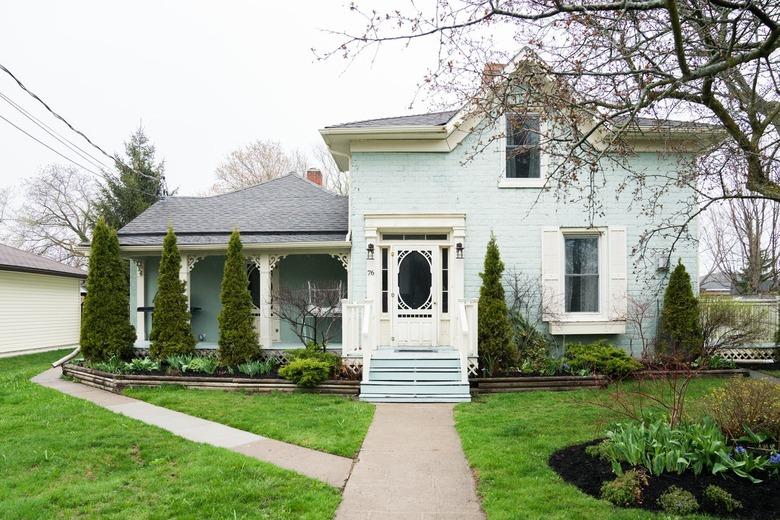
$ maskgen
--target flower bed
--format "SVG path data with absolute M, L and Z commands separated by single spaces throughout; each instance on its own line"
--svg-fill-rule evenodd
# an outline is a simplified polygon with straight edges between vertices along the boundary
M 747 479 L 734 476 L 703 474 L 697 476 L 690 470 L 680 475 L 674 474 L 665 474 L 658 476 L 647 475 L 647 485 L 642 488 L 641 502 L 631 506 L 654 511 L 661 511 L 659 499 L 672 485 L 692 493 L 701 507 L 701 511 L 725 518 L 729 517 L 755 519 L 767 519 L 775 517 L 780 508 L 780 480 L 775 479 L 756 484 Z M 555 452 L 549 460 L 550 466 L 566 481 L 589 495 L 600 498 L 603 485 L 616 479 L 610 463 L 586 453 L 586 448 L 599 443 L 600 439 L 586 443 L 571 446 Z M 742 507 L 729 512 L 722 504 L 715 504 L 704 498 L 705 489 L 710 485 L 719 487 L 728 492 L 732 498 L 739 501 Z
M 117 374 L 103 371 L 70 363 L 62 366 L 63 375 L 73 378 L 84 384 L 119 394 L 125 387 L 153 387 L 168 384 L 194 388 L 231 390 L 249 392 L 261 392 L 282 391 L 286 392 L 305 391 L 354 396 L 359 394 L 359 381 L 345 380 L 328 380 L 313 388 L 304 389 L 283 379 L 266 375 L 253 377 L 232 375 L 225 373 L 217 373 L 210 375 L 195 373 L 170 375 L 160 371 L 156 372 L 129 374 Z

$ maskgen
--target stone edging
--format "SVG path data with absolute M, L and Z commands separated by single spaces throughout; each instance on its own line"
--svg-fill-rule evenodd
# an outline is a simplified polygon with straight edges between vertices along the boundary
M 114 374 L 72 364 L 66 364 L 61 367 L 63 375 L 76 379 L 83 384 L 116 393 L 120 393 L 124 388 L 133 387 L 157 387 L 165 384 L 178 385 L 190 388 L 227 390 L 251 392 L 269 392 L 273 391 L 290 392 L 308 392 L 354 396 L 359 394 L 359 381 L 329 380 L 314 388 L 305 389 L 281 379 L 258 379 L 237 377 L 233 378 L 194 375 L 190 376 L 147 375 L 131 374 Z

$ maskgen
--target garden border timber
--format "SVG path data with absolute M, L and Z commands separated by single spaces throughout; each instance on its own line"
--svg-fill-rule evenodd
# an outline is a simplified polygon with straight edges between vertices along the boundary
M 113 374 L 68 363 L 61 366 L 63 375 L 71 377 L 86 385 L 120 394 L 124 388 L 133 387 L 158 387 L 164 385 L 177 385 L 189 388 L 204 389 L 216 389 L 234 391 L 256 392 L 260 393 L 276 391 L 285 392 L 304 392 L 354 396 L 359 394 L 359 381 L 329 380 L 313 388 L 302 388 L 292 383 L 278 379 L 260 379 L 236 377 L 191 376 L 144 375 L 136 374 Z

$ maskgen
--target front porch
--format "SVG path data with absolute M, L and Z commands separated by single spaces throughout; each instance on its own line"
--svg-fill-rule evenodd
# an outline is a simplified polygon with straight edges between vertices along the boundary
M 340 352 L 342 348 L 342 311 L 341 302 L 349 297 L 348 279 L 349 253 L 345 248 L 325 251 L 315 249 L 262 251 L 246 250 L 248 286 L 253 302 L 256 328 L 261 348 L 270 351 L 282 351 L 301 348 L 308 339 L 326 344 L 329 350 Z M 218 318 L 221 307 L 220 296 L 224 262 L 224 250 L 182 251 L 182 267 L 179 278 L 184 281 L 191 308 L 193 334 L 197 341 L 196 348 L 203 350 L 217 349 L 219 334 Z M 136 349 L 148 349 L 160 257 L 158 253 L 133 257 L 130 279 L 131 299 L 131 320 L 136 328 Z M 299 306 L 304 316 L 296 320 L 295 304 Z M 320 327 L 313 323 L 315 316 Z

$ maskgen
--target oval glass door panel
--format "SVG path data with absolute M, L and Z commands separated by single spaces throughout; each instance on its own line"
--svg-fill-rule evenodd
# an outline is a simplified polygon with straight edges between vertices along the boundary
M 431 308 L 432 286 L 432 273 L 430 257 L 419 251 L 412 250 L 399 252 L 398 269 L 398 289 L 399 293 L 398 304 L 399 309 L 415 310 Z

